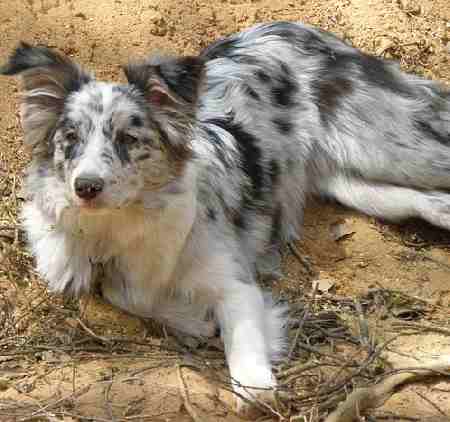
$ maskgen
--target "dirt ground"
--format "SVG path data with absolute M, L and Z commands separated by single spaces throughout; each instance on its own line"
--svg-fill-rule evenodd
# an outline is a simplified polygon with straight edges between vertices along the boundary
M 35 274 L 17 226 L 16 212 L 21 203 L 20 188 L 22 171 L 29 157 L 21 144 L 21 132 L 18 119 L 17 86 L 13 80 L 0 79 L 0 189 L 2 193 L 0 223 L 0 421 L 56 420 L 141 421 L 239 421 L 230 409 L 233 398 L 213 380 L 224 373 L 223 356 L 219 344 L 209 344 L 206 351 L 196 352 L 197 344 L 181 345 L 165 333 L 164 329 L 123 314 L 94 299 L 73 303 L 49 295 Z M 121 79 L 120 64 L 153 51 L 194 54 L 214 39 L 263 21 L 300 20 L 334 32 L 365 51 L 400 61 L 404 69 L 450 84 L 450 3 L 445 0 L 114 0 L 0 0 L 0 62 L 20 39 L 57 48 L 95 72 L 98 78 Z M 307 214 L 304 240 L 297 245 L 304 262 L 287 252 L 284 265 L 285 276 L 273 286 L 274 292 L 294 305 L 309 297 L 315 310 L 342 311 L 341 316 L 351 326 L 357 320 L 344 304 L 361 300 L 370 331 L 368 341 L 381 342 L 398 335 L 383 352 L 387 368 L 414 367 L 435 358 L 450 355 L 450 235 L 416 221 L 401 226 L 391 225 L 362 216 L 334 204 L 311 204 Z M 359 420 L 450 421 L 450 383 L 447 379 L 406 386 L 372 416 Z M 293 388 L 292 406 L 287 398 L 279 414 L 299 421 L 317 421 L 313 402 L 310 412 L 295 407 L 296 399 L 307 390 L 314 377 L 307 373 L 303 377 L 286 381 Z M 351 358 L 342 344 L 317 341 L 306 356 L 296 349 L 294 356 L 301 364 L 320 361 L 321 354 L 334 353 L 345 358 Z M 375 296 L 384 300 L 382 306 L 371 306 Z M 311 293 L 314 280 L 319 280 L 314 298 Z M 197 353 L 203 358 L 200 371 Z M 283 366 L 276 374 L 283 376 Z

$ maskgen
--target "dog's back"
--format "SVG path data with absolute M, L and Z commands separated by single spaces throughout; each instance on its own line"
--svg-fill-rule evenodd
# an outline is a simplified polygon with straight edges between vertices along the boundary
M 411 217 L 421 217 L 446 228 L 450 227 L 446 215 L 450 200 L 445 192 L 450 182 L 450 93 L 437 83 L 401 72 L 396 65 L 362 53 L 330 34 L 302 24 L 275 23 L 261 25 L 215 43 L 204 50 L 201 56 L 207 58 L 206 79 L 198 110 L 198 138 L 194 142 L 207 160 L 214 163 L 205 179 L 212 187 L 218 203 L 225 203 L 233 224 L 249 246 L 258 248 L 257 254 L 299 235 L 302 209 L 307 195 L 313 194 L 333 197 L 366 213 L 393 220 Z

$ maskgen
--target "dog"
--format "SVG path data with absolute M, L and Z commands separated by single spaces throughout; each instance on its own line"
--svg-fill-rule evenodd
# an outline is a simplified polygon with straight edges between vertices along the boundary
M 100 270 L 102 274 L 101 295 L 115 306 L 145 318 L 156 318 L 176 331 L 208 338 L 220 328 L 233 387 L 240 397 L 237 409 L 243 414 L 251 408 L 247 400 L 268 399 L 277 385 L 270 364 L 282 355 L 285 345 L 286 307 L 276 304 L 254 281 L 259 278 L 279 275 L 280 247 L 301 237 L 302 213 L 308 196 L 331 198 L 370 215 L 393 221 L 416 216 L 447 230 L 450 226 L 450 93 L 440 84 L 401 72 L 397 65 L 360 52 L 331 34 L 301 23 L 278 22 L 259 25 L 211 44 L 196 57 L 153 57 L 124 66 L 128 84 L 101 82 L 67 58 L 47 48 L 20 44 L 0 71 L 4 75 L 19 75 L 22 81 L 21 118 L 25 143 L 33 151 L 25 182 L 28 198 L 22 210 L 22 222 L 39 272 L 51 291 L 73 296 L 91 293 Z

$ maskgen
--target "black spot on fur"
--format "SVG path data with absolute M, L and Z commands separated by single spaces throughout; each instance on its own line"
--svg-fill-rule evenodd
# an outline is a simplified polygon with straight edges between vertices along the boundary
M 261 83 L 268 84 L 271 80 L 270 76 L 264 71 L 264 70 L 260 69 L 256 71 L 256 76 L 259 80 Z
M 213 43 L 208 46 L 201 52 L 200 57 L 204 57 L 208 59 L 215 59 L 221 57 L 227 57 L 232 55 L 236 48 L 235 47 L 237 40 L 233 38 L 223 38 L 225 39 L 220 39 Z
M 257 101 L 258 101 L 261 99 L 259 94 L 250 86 L 249 85 L 245 85 L 244 88 L 246 94 L 253 99 Z
M 205 127 L 204 129 L 208 139 L 213 146 L 217 157 L 224 166 L 225 168 L 230 169 L 231 165 L 225 154 L 225 146 L 222 140 L 218 134 L 211 128 Z
M 262 194 L 263 180 L 264 174 L 261 162 L 261 150 L 258 144 L 258 139 L 253 135 L 244 129 L 240 123 L 223 122 L 222 120 L 223 128 L 226 130 L 235 138 L 241 157 L 241 167 L 244 172 L 250 179 L 252 187 L 252 197 L 256 199 L 260 199 Z
M 300 27 L 294 23 L 290 22 L 277 22 L 265 25 L 266 29 L 266 33 L 280 37 L 295 45 L 301 45 L 305 52 L 311 55 L 321 53 L 328 49 L 327 44 L 322 41 L 316 33 L 321 31 L 316 27 L 314 31 L 305 27 Z M 330 37 L 333 37 L 332 34 L 325 33 Z
M 101 158 L 106 162 L 110 164 L 113 162 L 113 157 L 111 153 L 106 151 L 103 151 L 101 155 Z
M 383 87 L 395 94 L 405 97 L 409 97 L 414 96 L 414 94 L 409 86 L 400 79 L 397 74 L 391 71 L 390 65 L 379 58 L 360 53 L 357 56 L 343 57 L 339 60 L 354 61 L 361 70 L 361 76 L 365 78 L 371 85 Z
M 391 70 L 391 66 L 379 58 L 367 55 L 361 52 L 343 53 L 330 50 L 323 63 L 323 67 L 313 86 L 316 92 L 319 104 L 323 111 L 335 113 L 338 108 L 343 97 L 351 95 L 354 89 L 353 80 L 364 80 L 372 86 L 388 90 L 394 94 L 406 97 L 410 97 L 414 95 L 413 90 L 398 77 L 398 75 Z
M 211 221 L 216 221 L 217 219 L 216 211 L 211 207 L 208 207 L 206 211 L 207 218 Z
M 292 78 L 294 77 L 290 68 L 285 62 L 280 62 L 280 68 L 282 73 L 286 76 L 290 78 Z
M 298 89 L 297 83 L 294 80 L 289 74 L 283 74 L 277 84 L 272 88 L 271 93 L 275 105 L 279 106 L 286 107 L 290 106 L 294 104 L 294 98 L 297 93 Z
M 112 139 L 113 133 L 113 127 L 112 120 L 110 117 L 104 124 L 102 128 L 102 132 L 105 137 L 106 138 L 110 140 Z
M 249 221 L 248 214 L 252 212 L 266 213 L 270 207 L 266 202 L 265 193 L 269 191 L 265 188 L 270 187 L 268 178 L 271 176 L 266 172 L 262 163 L 262 153 L 259 145 L 259 140 L 252 134 L 245 129 L 241 124 L 234 121 L 234 116 L 232 113 L 228 119 L 212 119 L 205 122 L 219 127 L 228 132 L 235 140 L 240 157 L 240 167 L 244 173 L 248 177 L 248 181 L 243 183 L 241 187 L 240 200 L 240 205 L 239 209 L 233 211 L 230 216 L 233 224 L 239 230 L 246 230 Z
M 334 116 L 338 110 L 342 100 L 347 96 L 351 94 L 353 90 L 353 83 L 348 79 L 332 76 L 330 77 L 319 78 L 317 82 L 316 92 L 319 109 L 321 111 L 323 120 L 329 120 L 327 118 L 330 114 Z
M 293 125 L 287 118 L 279 117 L 280 118 L 275 118 L 272 120 L 274 125 L 275 125 L 279 132 L 284 135 L 288 135 L 292 130 L 293 129 Z
M 446 133 L 442 133 L 437 130 L 438 129 L 433 128 L 431 123 L 422 121 L 418 121 L 415 123 L 417 128 L 423 133 L 424 133 L 425 137 L 429 137 L 441 144 L 446 146 L 450 145 L 450 133 L 447 131 Z

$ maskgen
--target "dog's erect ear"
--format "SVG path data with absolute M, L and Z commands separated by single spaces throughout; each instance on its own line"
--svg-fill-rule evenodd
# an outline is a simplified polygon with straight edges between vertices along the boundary
M 143 62 L 132 63 L 123 68 L 130 84 L 134 85 L 143 95 L 149 105 L 155 119 L 159 124 L 161 130 L 162 140 L 168 150 L 177 161 L 183 161 L 190 156 L 191 150 L 189 145 L 191 129 L 194 123 L 195 118 L 197 101 L 204 71 L 204 61 L 197 57 L 184 57 L 180 58 L 152 58 Z
M 49 138 L 63 109 L 65 100 L 69 94 L 80 89 L 85 84 L 91 80 L 90 76 L 82 71 L 77 65 L 67 58 L 45 47 L 34 47 L 21 42 L 11 55 L 7 63 L 0 67 L 0 74 L 7 75 L 20 75 L 23 87 L 23 92 L 21 112 L 21 119 L 25 135 L 25 143 L 43 152 L 45 145 L 49 143 Z
M 198 57 L 167 58 L 153 57 L 147 61 L 128 64 L 124 69 L 127 78 L 130 84 L 134 85 L 145 94 L 146 99 L 157 108 L 166 109 L 176 109 L 187 112 L 194 110 L 197 100 L 200 85 L 204 68 L 204 61 Z

